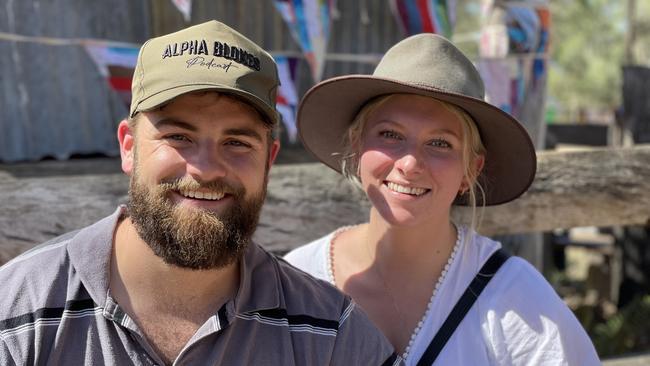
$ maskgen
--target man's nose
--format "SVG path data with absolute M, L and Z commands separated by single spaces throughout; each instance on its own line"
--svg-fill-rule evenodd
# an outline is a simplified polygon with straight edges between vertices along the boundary
M 228 171 L 227 164 L 224 158 L 220 153 L 216 144 L 212 143 L 207 143 L 198 146 L 190 161 L 188 161 L 188 173 L 198 181 L 209 182 L 226 176 Z

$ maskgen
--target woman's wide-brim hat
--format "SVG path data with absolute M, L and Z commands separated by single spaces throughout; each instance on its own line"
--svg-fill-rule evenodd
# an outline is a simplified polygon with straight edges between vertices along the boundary
M 468 113 L 475 122 L 486 150 L 485 165 L 478 180 L 485 190 L 485 205 L 495 205 L 505 203 L 518 197 L 526 191 L 533 181 L 536 170 L 536 156 L 534 147 L 526 130 L 516 119 L 500 109 L 484 101 L 484 85 L 478 72 L 469 59 L 450 42 L 443 37 L 433 34 L 419 34 L 405 39 L 393 46 L 383 57 L 372 75 L 350 75 L 337 77 L 320 82 L 309 90 L 301 101 L 297 116 L 299 134 L 305 148 L 326 165 L 337 171 L 341 172 L 341 162 L 347 130 L 360 110 L 369 100 L 384 95 L 402 93 L 427 96 L 456 105 Z M 467 203 L 466 197 L 455 203 L 463 205 Z

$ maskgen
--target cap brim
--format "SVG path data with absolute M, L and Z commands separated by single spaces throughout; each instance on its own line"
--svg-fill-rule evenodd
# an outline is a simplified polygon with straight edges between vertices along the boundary
M 486 162 L 479 179 L 486 193 L 485 205 L 495 205 L 505 203 L 516 198 L 526 191 L 534 179 L 536 168 L 536 156 L 534 146 L 523 126 L 514 118 L 500 109 L 479 99 L 368 75 L 353 75 L 333 78 L 317 84 L 307 92 L 300 105 L 297 116 L 298 131 L 305 148 L 326 165 L 339 172 L 341 167 L 340 160 L 347 129 L 364 104 L 373 98 L 383 95 L 401 93 L 429 96 L 458 106 L 467 112 L 475 121 L 486 150 Z
M 137 112 L 148 111 L 155 109 L 168 103 L 175 98 L 187 93 L 198 91 L 210 90 L 239 96 L 247 101 L 261 113 L 266 116 L 274 126 L 278 124 L 279 120 L 279 115 L 276 110 L 269 106 L 260 99 L 254 95 L 241 90 L 226 86 L 210 84 L 193 84 L 191 85 L 184 85 L 161 91 L 140 102 L 135 108 L 132 108 L 131 117 L 133 117 Z

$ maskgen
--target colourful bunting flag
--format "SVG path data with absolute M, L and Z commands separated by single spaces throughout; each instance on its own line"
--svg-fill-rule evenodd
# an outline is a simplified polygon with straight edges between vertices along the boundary
M 485 26 L 482 31 L 479 49 L 481 59 L 478 63 L 478 69 L 485 83 L 486 93 L 490 102 L 516 117 L 521 117 L 523 105 L 531 91 L 538 87 L 538 82 L 546 72 L 546 68 L 550 29 L 550 13 L 548 7 L 544 2 L 528 3 L 521 1 L 506 4 L 487 2 L 483 9 L 483 15 L 485 19 L 504 19 Z M 490 15 L 497 6 L 505 12 L 505 18 L 495 18 Z
M 320 81 L 322 75 L 330 32 L 331 10 L 334 5 L 334 0 L 275 0 L 275 6 L 278 11 L 287 25 L 294 39 L 298 42 L 307 61 L 310 67 L 312 76 L 315 82 Z
M 282 117 L 282 121 L 286 129 L 290 142 L 295 143 L 297 139 L 297 131 L 295 119 L 297 107 L 299 100 L 295 85 L 297 59 L 283 56 L 273 56 L 278 65 L 279 78 L 281 83 L 277 97 L 277 109 Z
M 526 95 L 533 86 L 534 88 L 532 75 L 533 65 L 536 60 L 536 58 L 500 58 L 482 59 L 478 62 L 477 66 L 485 85 L 487 101 L 508 113 L 516 117 L 521 117 L 522 108 Z
M 537 47 L 537 53 L 545 55 L 549 52 L 550 34 L 550 26 L 551 20 L 550 9 L 546 7 L 535 8 L 540 21 L 539 41 Z M 542 58 L 538 58 L 534 60 L 533 69 L 534 83 L 546 72 L 546 59 Z
M 98 68 L 100 74 L 106 78 L 112 89 L 118 93 L 128 107 L 131 101 L 131 84 L 133 73 L 137 60 L 139 47 L 117 46 L 108 42 L 88 42 L 83 45 L 85 49 Z
M 172 0 L 172 2 L 181 13 L 183 15 L 185 22 L 189 22 L 191 18 L 192 0 Z
M 508 6 L 506 14 L 506 23 L 509 41 L 509 47 L 510 53 L 525 53 L 536 52 L 539 41 L 539 37 L 541 29 L 539 18 L 534 8 L 525 6 Z
M 410 35 L 421 33 L 436 33 L 451 38 L 455 21 L 456 4 L 454 0 L 390 0 L 390 5 L 397 22 L 402 28 L 405 34 Z
M 499 21 L 485 25 L 482 30 L 479 51 L 481 57 L 504 57 L 515 54 L 544 54 L 548 51 L 550 20 L 550 12 L 547 6 L 541 5 L 528 5 L 524 2 L 514 2 L 506 6 L 490 3 L 483 8 L 483 19 L 499 19 Z M 492 13 L 497 6 L 505 13 L 504 17 L 492 17 Z

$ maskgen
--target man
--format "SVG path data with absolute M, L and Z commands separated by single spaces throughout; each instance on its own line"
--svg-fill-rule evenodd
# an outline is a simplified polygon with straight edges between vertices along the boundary
M 288 266 L 250 242 L 265 195 L 268 172 L 280 146 L 272 136 L 272 128 L 279 122 L 274 103 L 278 84 L 276 65 L 270 55 L 238 33 L 215 20 L 146 42 L 140 52 L 132 86 L 133 97 L 129 119 L 121 122 L 117 132 L 121 150 L 122 168 L 130 177 L 129 203 L 112 215 L 80 231 L 64 235 L 13 260 L 0 269 L 0 364 L 28 364 L 245 365 L 392 364 L 397 359 L 388 343 L 350 300 L 332 287 Z

